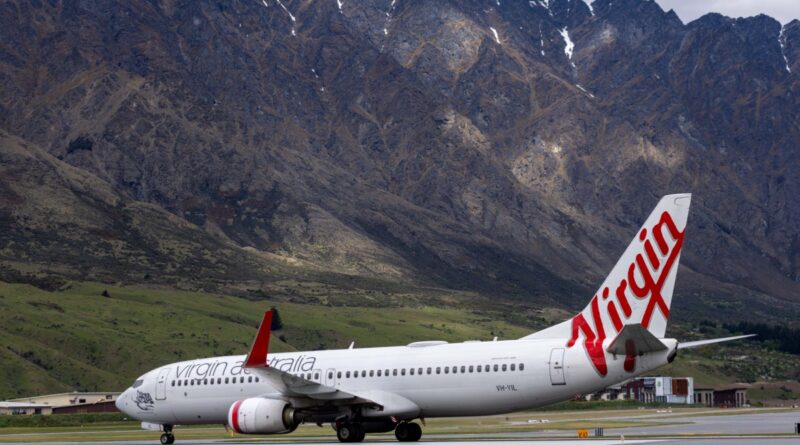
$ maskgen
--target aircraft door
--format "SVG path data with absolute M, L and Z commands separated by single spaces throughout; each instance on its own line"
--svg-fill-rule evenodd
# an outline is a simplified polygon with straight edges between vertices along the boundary
M 335 387 L 336 383 L 336 370 L 332 368 L 330 368 L 326 370 L 324 384 L 331 387 Z
M 166 399 L 167 378 L 170 372 L 170 368 L 164 368 L 159 371 L 156 382 L 156 400 L 162 400 Z
M 550 362 L 549 363 L 551 383 L 553 385 L 565 385 L 564 364 L 565 348 L 555 348 L 551 350 Z

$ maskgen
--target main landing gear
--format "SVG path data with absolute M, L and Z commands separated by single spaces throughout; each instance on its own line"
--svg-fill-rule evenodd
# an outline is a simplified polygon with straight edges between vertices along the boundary
M 419 441 L 422 435 L 422 431 L 420 426 L 418 424 L 410 422 L 402 422 L 398 424 L 395 430 L 395 435 L 399 442 L 414 442 Z
M 361 442 L 365 439 L 365 430 L 363 425 L 358 422 L 346 422 L 339 425 L 337 429 L 337 437 L 339 441 L 344 443 Z M 403 421 L 395 427 L 395 435 L 399 442 L 414 442 L 419 441 L 422 435 L 421 427 L 415 423 Z M 371 432 L 383 432 L 388 431 L 385 429 L 377 429 L 379 430 L 370 429 Z
M 175 437 L 172 431 L 172 425 L 163 425 L 164 432 L 160 438 L 160 444 L 166 445 L 173 444 L 175 440 Z
M 339 441 L 344 443 L 353 442 L 362 442 L 365 437 L 365 432 L 363 428 L 360 423 L 352 423 L 348 422 L 340 425 L 337 430 L 337 437 Z

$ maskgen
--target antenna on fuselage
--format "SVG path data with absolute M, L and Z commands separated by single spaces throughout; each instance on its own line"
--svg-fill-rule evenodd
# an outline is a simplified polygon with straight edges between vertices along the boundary
M 495 336 L 492 341 L 494 342 L 498 341 L 498 338 L 499 337 Z
M 354 349 L 354 345 L 355 343 L 356 342 L 352 341 L 348 348 L 349 349 Z

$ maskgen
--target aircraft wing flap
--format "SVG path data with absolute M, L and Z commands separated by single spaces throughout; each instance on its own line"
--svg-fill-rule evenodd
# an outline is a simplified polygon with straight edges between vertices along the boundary
M 305 397 L 316 400 L 335 400 L 360 399 L 357 395 L 348 393 L 329 386 L 325 385 L 267 366 L 268 367 L 250 368 L 257 374 L 268 382 L 285 397 Z
M 642 353 L 662 351 L 667 349 L 667 346 L 640 324 L 633 324 L 625 325 L 616 338 L 611 342 L 607 348 L 608 352 L 619 355 L 627 355 L 631 354 L 638 355 Z

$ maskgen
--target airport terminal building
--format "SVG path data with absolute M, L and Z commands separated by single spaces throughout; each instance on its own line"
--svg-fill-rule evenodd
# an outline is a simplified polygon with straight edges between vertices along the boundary
M 0 415 L 27 415 L 38 414 L 42 415 L 59 414 L 90 413 L 96 413 L 119 412 L 114 403 L 120 393 L 116 392 L 71 392 L 16 399 L 0 402 Z
M 695 386 L 693 377 L 673 377 L 659 376 L 657 377 L 641 377 L 635 378 L 621 384 L 612 386 L 601 392 L 586 396 L 585 400 L 637 400 L 643 403 L 695 404 L 713 407 L 733 408 L 744 407 L 748 405 L 747 392 L 749 385 L 743 384 L 735 384 L 716 387 Z

